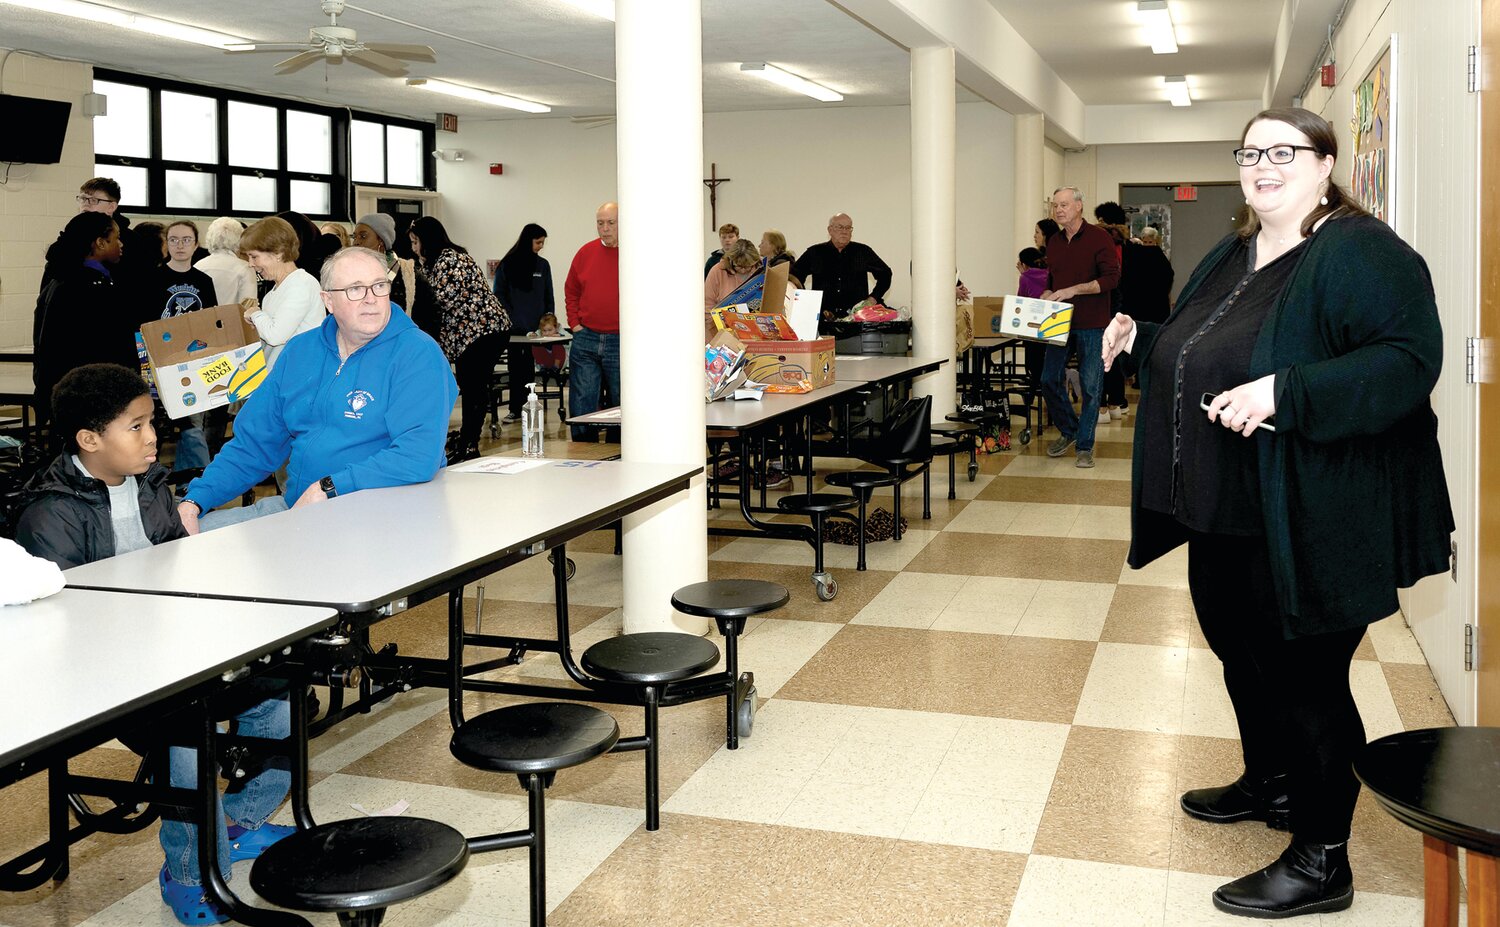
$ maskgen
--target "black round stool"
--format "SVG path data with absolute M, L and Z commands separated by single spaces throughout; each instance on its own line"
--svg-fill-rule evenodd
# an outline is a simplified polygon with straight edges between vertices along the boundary
M 857 496 L 831 493 L 809 493 L 785 496 L 777 501 L 777 507 L 783 511 L 810 517 L 814 535 L 815 568 L 812 577 L 818 598 L 823 601 L 831 601 L 837 595 L 837 584 L 832 575 L 824 570 L 823 525 L 830 514 L 846 512 L 860 504 Z
M 475 852 L 530 847 L 530 916 L 532 927 L 544 927 L 546 909 L 544 800 L 558 770 L 580 765 L 609 751 L 619 740 L 619 726 L 608 712 L 579 703 L 541 702 L 510 706 L 488 711 L 462 724 L 451 737 L 450 751 L 456 759 L 474 768 L 515 774 L 528 795 L 529 821 L 527 830 L 473 838 L 468 842 Z
M 677 612 L 714 619 L 720 633 L 725 639 L 726 673 L 729 685 L 726 701 L 726 747 L 737 750 L 740 736 L 751 737 L 756 695 L 753 673 L 738 674 L 737 642 L 749 616 L 779 609 L 789 602 L 789 591 L 779 584 L 760 580 L 731 579 L 702 582 L 683 587 L 673 594 L 671 601 Z
M 960 444 L 959 451 L 967 448 L 969 459 L 967 470 L 967 478 L 970 483 L 975 481 L 979 467 L 977 460 L 977 446 L 975 442 L 975 434 L 980 430 L 978 425 L 971 422 L 951 420 L 933 424 L 929 430 L 934 437 L 946 437 L 955 439 Z M 953 486 L 955 475 L 954 459 L 950 454 L 950 480 L 949 499 L 955 499 Z M 935 444 L 934 453 L 939 453 Z
M 646 632 L 621 635 L 595 643 L 583 653 L 579 664 L 583 670 L 599 680 L 635 686 L 644 707 L 645 731 L 641 738 L 622 738 L 614 751 L 645 750 L 646 829 L 653 832 L 659 828 L 659 761 L 658 710 L 663 685 L 692 677 L 715 665 L 720 657 L 718 648 L 704 638 L 680 632 Z
M 876 488 L 887 486 L 896 486 L 900 481 L 898 476 L 887 471 L 864 470 L 834 471 L 826 475 L 825 481 L 827 485 L 850 489 L 858 500 L 857 571 L 866 571 L 866 537 L 865 533 L 868 505 Z
M 957 438 L 934 434 L 930 440 L 930 446 L 933 457 L 948 456 L 949 481 L 947 498 L 951 500 L 956 499 L 956 455 L 964 450 L 963 445 Z M 924 519 L 930 518 L 930 488 L 927 482 L 930 476 L 930 470 L 924 473 Z M 971 439 L 968 443 L 971 454 L 975 449 Z M 974 479 L 973 475 L 969 475 L 970 482 Z
M 463 835 L 448 825 L 426 819 L 398 817 L 365 817 L 322 824 L 293 834 L 268 847 L 251 868 L 250 883 L 257 896 L 279 906 L 302 911 L 335 912 L 343 927 L 379 927 L 388 906 L 423 895 L 456 877 L 469 861 L 469 848 Z

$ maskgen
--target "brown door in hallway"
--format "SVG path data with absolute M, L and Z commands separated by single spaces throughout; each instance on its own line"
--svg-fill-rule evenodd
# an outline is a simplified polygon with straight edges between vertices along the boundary
M 1491 219 L 1500 213 L 1500 0 L 1483 0 L 1479 59 L 1481 159 L 1480 164 L 1480 335 L 1488 349 L 1489 364 L 1479 388 L 1479 520 L 1477 611 L 1477 630 L 1482 632 L 1477 653 L 1477 723 L 1500 727 L 1500 349 L 1500 261 L 1500 225 Z

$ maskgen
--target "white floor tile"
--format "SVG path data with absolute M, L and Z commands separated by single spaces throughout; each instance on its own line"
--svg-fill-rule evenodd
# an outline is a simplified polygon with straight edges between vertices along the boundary
M 931 789 L 923 795 L 900 837 L 906 840 L 988 849 L 1017 853 L 1029 853 L 1045 807 L 1045 802 L 1027 802 L 989 798 L 983 799 Z
M 810 575 L 813 563 L 813 552 L 807 544 L 801 541 L 740 538 L 709 555 L 711 560 L 733 561 L 743 563 L 765 563 L 806 566 Z M 901 541 L 889 540 L 867 545 L 867 567 L 872 570 L 899 571 L 904 569 L 938 532 L 915 527 L 920 520 L 918 511 L 914 520 L 910 513 L 904 513 L 912 526 L 903 535 Z M 831 571 L 854 570 L 857 564 L 857 549 L 851 545 L 827 543 L 825 547 L 825 568 Z
M 1071 504 L 1024 503 L 1022 509 L 1007 527 L 1005 534 L 1043 537 L 1068 537 L 1082 506 Z
M 576 572 L 568 587 L 569 601 L 576 604 L 618 608 L 623 604 L 622 579 L 623 558 L 612 554 L 569 550 L 566 555 L 576 563 Z M 551 602 L 555 600 L 552 567 L 546 556 L 537 555 L 487 578 L 485 582 L 485 597 L 530 602 Z
M 1085 538 L 1115 540 L 1129 540 L 1131 536 L 1130 511 L 1126 506 L 1088 506 L 1080 506 L 1080 511 L 1068 536 L 1074 538 Z
M 1167 891 L 1167 871 L 1033 855 L 1028 860 L 1008 923 L 1012 927 L 1160 927 L 1163 923 Z
M 1237 739 L 1239 735 L 1233 708 L 1223 682 L 1223 665 L 1209 649 L 1190 648 L 1188 652 L 1186 685 L 1183 706 L 1181 734 Z
M 1074 719 L 1073 724 L 1175 734 L 1180 732 L 1186 678 L 1187 648 L 1101 642 L 1097 648 Z
M 1390 693 L 1389 687 L 1379 663 L 1357 659 L 1351 664 L 1350 679 L 1351 688 L 1369 740 L 1401 732 L 1405 729 Z
M 739 671 L 754 673 L 756 692 L 762 700 L 772 697 L 836 634 L 841 626 L 834 623 L 767 618 L 741 637 L 739 645 Z M 714 637 L 716 644 L 722 647 L 722 640 Z M 711 671 L 722 670 L 722 663 Z
M 1103 629 L 1115 588 L 1113 584 L 1048 581 L 1040 581 L 1036 592 L 1013 633 L 1020 636 L 1097 641 Z
M 361 758 L 426 720 L 444 711 L 447 705 L 447 692 L 434 689 L 418 689 L 408 693 L 400 694 L 373 707 L 369 717 L 357 715 L 338 725 L 310 742 L 309 769 L 319 772 L 334 772 Z
M 931 626 L 963 584 L 965 577 L 944 574 L 902 573 L 892 579 L 849 623 L 854 624 L 925 629 Z
M 1010 525 L 1025 507 L 1025 503 L 1010 501 L 976 501 L 971 502 L 948 523 L 945 530 L 975 533 L 1006 533 Z
M 970 717 L 964 719 L 933 780 L 931 790 L 997 800 L 1013 800 L 1029 802 L 1045 802 L 1050 792 L 1068 734 L 1068 725 L 1007 719 Z
M 795 796 L 775 822 L 779 825 L 894 838 L 902 834 L 921 800 L 923 790 L 845 783 L 839 788 L 818 787 L 811 783 Z
M 1399 612 L 1368 627 L 1367 631 L 1379 661 L 1387 663 L 1403 663 L 1426 664 L 1425 655 L 1403 617 Z

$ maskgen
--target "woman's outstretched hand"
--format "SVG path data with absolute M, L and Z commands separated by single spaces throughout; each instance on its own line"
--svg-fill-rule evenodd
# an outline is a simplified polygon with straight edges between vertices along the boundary
M 1122 313 L 1117 313 L 1103 332 L 1101 353 L 1103 368 L 1106 372 L 1110 370 L 1115 359 L 1130 347 L 1135 333 L 1135 323 L 1131 317 Z

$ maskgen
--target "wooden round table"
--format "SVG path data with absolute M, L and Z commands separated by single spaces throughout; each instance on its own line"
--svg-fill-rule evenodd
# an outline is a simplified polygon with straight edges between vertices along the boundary
M 1384 737 L 1367 745 L 1354 761 L 1354 772 L 1388 813 L 1424 835 L 1425 927 L 1456 927 L 1458 920 L 1458 886 L 1457 847 L 1467 849 L 1469 906 L 1468 923 L 1472 927 L 1500 927 L 1500 769 L 1500 728 L 1463 727 L 1416 730 Z

